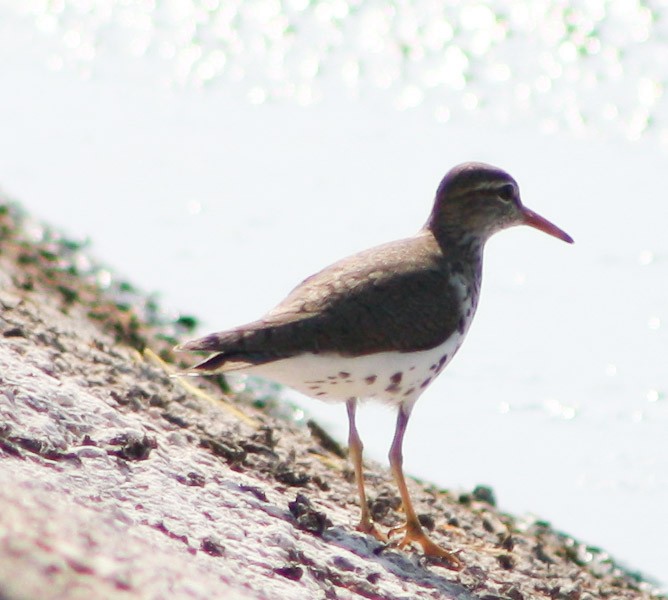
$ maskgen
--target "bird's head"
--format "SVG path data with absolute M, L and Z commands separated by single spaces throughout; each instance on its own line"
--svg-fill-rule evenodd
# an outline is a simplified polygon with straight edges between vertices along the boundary
M 484 243 L 492 234 L 503 229 L 518 225 L 529 225 L 569 243 L 574 242 L 570 236 L 547 220 L 524 206 L 521 201 L 518 184 L 508 173 L 496 167 L 482 163 L 469 162 L 459 165 L 450 170 L 441 181 L 437 191 L 434 206 L 427 225 L 438 237 L 443 235 L 474 236 Z

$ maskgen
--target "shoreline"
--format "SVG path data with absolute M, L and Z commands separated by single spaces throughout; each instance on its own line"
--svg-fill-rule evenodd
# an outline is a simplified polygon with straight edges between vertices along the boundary
M 276 400 L 253 398 L 253 388 L 232 399 L 223 378 L 186 380 L 170 377 L 169 369 L 150 356 L 174 365 L 173 344 L 197 325 L 193 316 L 165 317 L 154 298 L 140 293 L 86 257 L 85 247 L 65 239 L 0 198 L 0 337 L 0 462 L 0 497 L 0 591 L 5 598 L 108 597 L 216 597 L 223 589 L 229 598 L 419 598 L 522 599 L 666 598 L 647 581 L 615 564 L 606 553 L 553 530 L 547 523 L 514 517 L 496 510 L 492 493 L 482 488 L 462 494 L 408 482 L 424 524 L 441 544 L 459 553 L 466 568 L 457 574 L 431 562 L 415 550 L 399 551 L 353 531 L 358 509 L 352 471 L 341 452 L 316 425 L 308 428 L 275 416 Z M 366 463 L 373 514 L 384 529 L 402 521 L 389 469 Z

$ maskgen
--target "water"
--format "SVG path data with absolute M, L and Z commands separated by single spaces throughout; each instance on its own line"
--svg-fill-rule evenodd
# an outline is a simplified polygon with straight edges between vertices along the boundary
M 575 536 L 604 548 L 626 563 L 668 583 L 665 507 L 668 503 L 668 454 L 664 437 L 668 420 L 668 244 L 665 232 L 666 105 L 662 81 L 668 61 L 662 19 L 642 7 L 624 3 L 589 3 L 586 11 L 549 2 L 532 14 L 465 4 L 436 16 L 420 1 L 389 9 L 385 4 L 252 2 L 243 4 L 189 1 L 114 3 L 56 2 L 0 3 L 0 185 L 34 213 L 74 236 L 93 238 L 95 254 L 149 291 L 159 291 L 164 305 L 203 316 L 203 332 L 250 321 L 275 304 L 302 278 L 343 255 L 413 232 L 425 221 L 438 180 L 448 168 L 467 159 L 483 160 L 504 167 L 518 179 L 525 203 L 567 231 L 577 241 L 572 247 L 532 230 L 514 229 L 492 239 L 487 248 L 482 300 L 468 339 L 443 376 L 420 399 L 411 420 L 405 450 L 407 471 L 450 488 L 492 484 L 503 509 L 518 513 L 532 511 Z M 370 455 L 383 461 L 395 421 L 388 408 L 369 405 L 360 410 L 360 428 Z M 343 407 L 299 399 L 342 440 L 346 429 Z

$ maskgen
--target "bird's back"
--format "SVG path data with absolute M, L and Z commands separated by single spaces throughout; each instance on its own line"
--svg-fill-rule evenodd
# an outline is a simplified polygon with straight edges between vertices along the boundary
M 227 331 L 216 333 L 183 345 L 180 349 L 217 353 L 196 367 L 203 370 L 231 370 L 286 358 L 303 353 L 335 353 L 349 357 L 388 351 L 405 352 L 431 349 L 439 345 L 454 331 L 468 327 L 463 321 L 472 316 L 472 310 L 462 305 L 462 295 L 475 293 L 472 303 L 474 309 L 478 294 L 466 282 L 473 277 L 449 258 L 428 230 L 424 230 L 415 236 L 366 250 L 337 262 L 303 281 L 276 307 L 259 320 Z M 453 268 L 459 269 L 453 281 Z

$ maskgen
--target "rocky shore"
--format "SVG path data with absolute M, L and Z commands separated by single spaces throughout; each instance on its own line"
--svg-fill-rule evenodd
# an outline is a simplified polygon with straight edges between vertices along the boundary
M 354 480 L 343 450 L 314 423 L 308 427 L 277 415 L 281 406 L 252 388 L 233 394 L 222 380 L 186 379 L 169 376 L 178 367 L 170 347 L 196 324 L 192 317 L 165 317 L 154 302 L 90 261 L 84 249 L 31 220 L 15 206 L 0 199 L 0 597 L 4 600 L 64 598 L 199 598 L 307 600 L 337 598 L 503 600 L 555 599 L 572 600 L 665 598 L 650 583 L 616 565 L 606 553 L 552 529 L 548 523 L 511 516 L 495 509 L 493 491 L 483 487 L 469 492 L 451 492 L 413 481 L 411 492 L 424 524 L 441 545 L 458 552 L 466 567 L 457 573 L 423 557 L 418 550 L 400 551 L 354 531 L 358 510 Z M 385 529 L 401 522 L 396 490 L 386 466 L 366 465 L 374 516 Z

